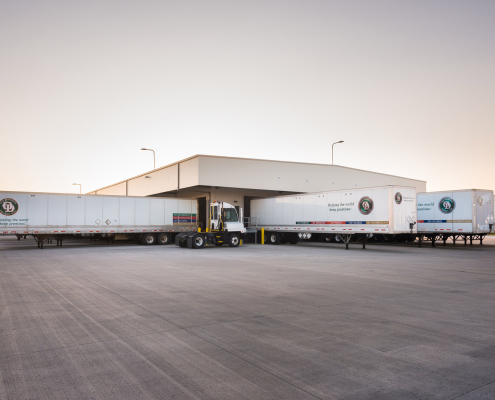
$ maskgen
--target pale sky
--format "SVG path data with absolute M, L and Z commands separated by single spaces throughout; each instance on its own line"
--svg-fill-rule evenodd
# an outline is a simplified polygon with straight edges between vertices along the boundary
M 333 1 L 327 0 L 121 1 L 42 1 L 2 1 L 0 15 L 0 129 L 2 148 L 0 190 L 78 192 L 77 181 L 85 192 L 152 170 L 152 152 L 139 151 L 143 146 L 156 150 L 157 167 L 197 154 L 205 154 L 331 164 L 331 143 L 342 139 L 346 142 L 335 146 L 335 164 L 428 181 L 428 190 L 475 188 L 495 189 L 495 1 Z

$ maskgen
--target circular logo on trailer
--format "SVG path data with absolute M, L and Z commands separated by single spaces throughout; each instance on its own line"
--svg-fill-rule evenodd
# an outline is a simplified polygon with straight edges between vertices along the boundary
M 448 197 L 445 197 L 441 199 L 439 203 L 439 208 L 442 213 L 447 214 L 451 213 L 454 209 L 455 207 L 455 202 L 452 198 Z
M 366 215 L 370 214 L 373 209 L 374 205 L 372 199 L 366 196 L 366 197 L 361 198 L 358 205 L 359 205 L 359 210 L 361 214 Z
M 483 204 L 483 199 L 480 195 L 478 198 L 478 202 L 479 206 L 482 206 Z
M 402 194 L 399 192 L 398 191 L 395 195 L 395 201 L 397 204 L 401 204 L 402 202 Z
M 17 201 L 13 199 L 9 198 L 5 198 L 1 200 L 0 201 L 0 213 L 6 216 L 10 216 L 15 214 L 18 211 L 19 207 Z

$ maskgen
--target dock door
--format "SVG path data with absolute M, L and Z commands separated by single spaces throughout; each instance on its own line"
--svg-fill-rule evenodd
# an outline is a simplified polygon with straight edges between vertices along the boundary
M 197 199 L 198 203 L 198 224 L 202 231 L 204 231 L 207 226 L 207 204 L 206 197 L 200 197 Z

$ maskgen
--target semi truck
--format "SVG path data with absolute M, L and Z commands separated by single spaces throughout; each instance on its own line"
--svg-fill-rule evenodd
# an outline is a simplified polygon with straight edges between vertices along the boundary
M 251 216 L 257 219 L 258 226 L 264 230 L 262 240 L 271 244 L 289 243 L 293 244 L 297 243 L 300 237 L 308 234 L 321 236 L 329 239 L 334 237 L 345 244 L 348 250 L 351 239 L 358 239 L 362 244 L 364 249 L 368 239 L 375 236 L 386 237 L 415 238 L 417 232 L 416 219 L 416 188 L 400 186 L 376 187 L 303 194 L 278 196 L 270 198 L 256 199 L 251 200 Z
M 418 223 L 418 237 L 420 245 L 422 241 L 429 240 L 434 247 L 436 241 L 443 241 L 444 246 L 449 238 L 455 244 L 457 239 L 462 239 L 466 245 L 469 238 L 471 245 L 474 240 L 478 240 L 482 244 L 484 237 L 493 230 L 494 218 L 494 203 L 493 190 L 469 189 L 467 190 L 443 191 L 434 192 L 418 193 L 417 197 Z
M 135 239 L 146 245 L 158 244 L 163 245 L 170 244 L 178 233 L 198 232 L 198 201 L 193 199 L 91 195 L 58 194 L 23 192 L 0 192 L 0 235 L 33 236 L 42 250 L 44 244 L 55 239 L 59 247 L 68 237 L 99 237 L 112 241 L 122 239 Z
M 246 231 L 243 222 L 243 211 L 241 207 L 239 216 L 234 206 L 225 202 L 214 201 L 211 206 L 206 232 L 193 232 L 181 233 L 175 237 L 175 243 L 177 246 L 198 249 L 211 244 L 218 246 L 222 246 L 223 244 L 227 244 L 231 247 L 238 247 L 241 241 L 241 237 Z

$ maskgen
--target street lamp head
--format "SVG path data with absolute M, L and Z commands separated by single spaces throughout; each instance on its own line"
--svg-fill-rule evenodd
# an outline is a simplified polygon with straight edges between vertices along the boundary
M 73 185 L 77 185 L 80 186 L 80 195 L 82 191 L 82 185 L 78 183 L 73 183 Z
M 341 141 L 335 142 L 333 143 L 331 148 L 332 150 L 332 166 L 333 164 L 333 149 L 335 144 L 345 143 L 344 142 L 342 139 Z
M 153 169 L 156 169 L 155 160 L 155 151 L 153 149 L 141 148 L 141 150 L 148 150 L 153 152 Z

